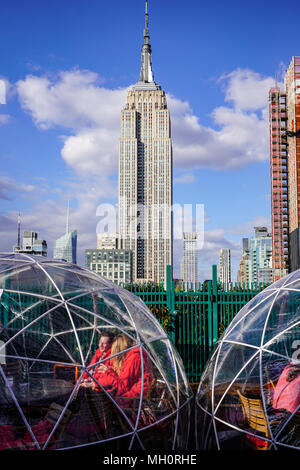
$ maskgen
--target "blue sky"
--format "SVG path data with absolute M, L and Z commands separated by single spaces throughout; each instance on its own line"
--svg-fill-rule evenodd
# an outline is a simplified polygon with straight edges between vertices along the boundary
M 0 104 L 0 251 L 11 250 L 16 241 L 16 223 L 18 210 L 22 215 L 22 229 L 35 230 L 48 242 L 50 257 L 54 240 L 64 232 L 67 200 L 70 199 L 71 214 L 70 227 L 78 230 L 79 263 L 84 264 L 84 249 L 96 246 L 97 208 L 104 203 L 116 203 L 117 189 L 117 147 L 119 132 L 120 111 L 125 101 L 127 88 L 138 80 L 141 48 L 143 40 L 144 0 L 113 1 L 93 0 L 2 0 L 1 5 L 0 76 L 6 83 L 6 104 Z M 270 194 L 267 108 L 269 87 L 273 85 L 276 73 L 280 82 L 293 55 L 298 55 L 300 2 L 290 1 L 287 8 L 279 1 L 212 0 L 208 2 L 196 0 L 149 0 L 149 22 L 155 80 L 166 91 L 171 112 L 174 159 L 174 202 L 180 204 L 205 204 L 205 242 L 199 256 L 199 273 L 201 281 L 210 277 L 211 265 L 218 262 L 219 248 L 231 247 L 234 281 L 241 253 L 241 237 L 252 236 L 254 225 L 270 223 Z M 175 246 L 174 276 L 179 276 L 179 263 L 182 247 L 179 241 Z

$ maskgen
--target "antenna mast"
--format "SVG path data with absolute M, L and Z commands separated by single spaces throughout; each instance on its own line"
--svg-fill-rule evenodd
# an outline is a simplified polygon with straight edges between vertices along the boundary
M 21 220 L 20 213 L 19 211 L 18 218 L 18 229 L 17 244 L 17 248 L 20 249 L 20 228 Z
M 68 199 L 67 211 L 66 226 L 66 233 L 69 233 L 69 201 Z

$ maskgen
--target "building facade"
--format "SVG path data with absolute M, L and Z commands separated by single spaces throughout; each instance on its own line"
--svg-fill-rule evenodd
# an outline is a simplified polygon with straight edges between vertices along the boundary
M 272 255 L 272 236 L 266 227 L 260 226 L 254 228 L 255 232 L 255 236 L 251 238 L 243 238 L 242 243 L 242 255 L 240 263 L 239 276 L 238 281 L 242 283 L 267 283 L 269 284 L 273 282 Z
M 222 248 L 224 249 L 220 249 L 219 254 L 219 278 L 220 282 L 225 283 L 231 283 L 231 254 L 230 249 Z
M 116 233 L 110 233 L 106 232 L 97 235 L 97 249 L 118 249 L 118 234 Z
M 21 247 L 19 242 L 18 246 L 14 247 L 14 252 L 17 253 L 24 253 L 31 254 L 39 256 L 47 256 L 47 244 L 46 240 L 38 239 L 38 234 L 35 232 L 25 230 L 27 231 L 23 231 L 23 236 L 22 243 Z
M 64 261 L 75 264 L 77 263 L 77 231 L 75 230 L 70 232 L 69 232 L 62 236 L 54 242 L 53 255 L 53 259 L 57 260 Z
M 288 212 L 288 178 L 287 143 L 286 128 L 287 124 L 286 101 L 286 94 L 277 87 L 270 89 L 269 96 L 269 114 L 270 136 L 270 163 L 271 185 L 271 212 L 272 234 L 272 256 L 273 282 L 286 275 L 289 267 L 288 252 L 289 229 Z
M 121 133 L 119 141 L 119 195 L 118 206 L 119 212 L 118 225 L 120 248 L 132 251 L 132 271 L 133 281 L 143 281 L 166 282 L 166 265 L 173 265 L 172 202 L 172 151 L 170 117 L 165 93 L 154 80 L 152 68 L 152 53 L 149 39 L 147 1 L 146 3 L 144 41 L 141 58 L 141 70 L 138 83 L 128 92 L 125 106 L 121 112 Z
M 185 282 L 189 282 L 193 283 L 198 282 L 198 262 L 197 239 L 197 232 L 183 232 L 183 258 L 181 264 L 181 279 Z
M 243 238 L 242 241 L 242 255 L 240 265 L 240 275 L 239 273 L 240 278 L 240 282 L 245 282 L 245 283 L 249 282 L 249 238 Z
M 271 205 L 273 247 L 272 268 L 274 281 L 286 274 L 300 268 L 300 149 L 300 56 L 294 56 L 286 72 L 284 82 L 284 91 L 276 86 L 269 91 L 270 139 L 271 192 Z
M 249 281 L 249 253 L 247 253 L 243 252 L 241 258 L 240 265 L 240 269 L 238 270 L 237 277 L 237 282 L 244 283 L 248 283 Z
M 86 268 L 97 273 L 101 276 L 115 283 L 129 283 L 132 281 L 131 268 L 131 252 L 127 250 L 117 249 L 106 249 L 87 249 L 85 253 L 85 260 Z
M 272 273 L 272 235 L 269 233 L 267 228 L 262 226 L 258 227 L 255 227 L 255 236 L 249 239 L 249 282 L 257 282 L 272 283 L 273 278 Z
M 243 238 L 242 241 L 242 254 L 240 264 L 240 268 L 238 272 L 238 282 L 244 283 L 248 283 L 249 281 L 249 238 Z
M 300 57 L 293 57 L 286 73 L 284 82 L 286 97 L 287 128 L 288 156 L 288 201 L 289 223 L 289 262 L 290 272 L 300 268 L 300 244 L 299 240 L 300 206 L 300 143 L 298 131 L 300 128 Z

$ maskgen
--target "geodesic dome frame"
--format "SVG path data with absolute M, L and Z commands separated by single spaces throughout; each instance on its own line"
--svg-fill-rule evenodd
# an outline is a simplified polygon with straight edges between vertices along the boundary
M 1 253 L 0 261 L 0 448 L 32 449 L 65 449 L 93 445 L 118 445 L 126 449 L 177 448 L 186 448 L 188 439 L 189 407 L 192 395 L 180 357 L 163 329 L 146 306 L 139 298 L 92 272 L 76 265 L 25 254 Z M 107 330 L 116 335 L 123 333 L 132 340 L 131 346 L 117 354 L 137 353 L 134 358 L 140 366 L 137 377 L 141 387 L 138 396 L 123 396 L 116 390 L 109 390 L 101 385 L 101 381 L 95 372 L 100 364 L 112 365 L 112 358 L 100 360 L 90 366 L 90 361 L 97 347 L 100 335 Z M 146 364 L 150 364 L 153 379 L 150 390 L 145 388 Z M 85 373 L 98 391 L 86 390 L 80 386 Z
M 256 296 L 242 308 L 220 338 L 203 373 L 196 396 L 196 440 L 199 449 L 254 449 L 259 450 L 300 449 L 300 377 L 297 366 L 300 358 L 300 270 L 288 275 L 268 287 Z M 287 373 L 292 369 L 296 370 L 295 382 L 285 380 Z

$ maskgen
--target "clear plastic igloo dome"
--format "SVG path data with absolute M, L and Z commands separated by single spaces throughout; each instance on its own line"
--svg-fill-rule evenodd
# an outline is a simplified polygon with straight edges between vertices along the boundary
M 180 358 L 161 326 L 141 300 L 127 291 L 89 271 L 78 266 L 37 256 L 0 253 L 0 449 L 65 449 L 95 445 L 109 449 L 183 449 L 187 447 L 191 392 Z
M 241 309 L 219 340 L 202 376 L 196 396 L 196 429 L 198 449 L 238 449 L 275 450 L 290 448 L 300 449 L 300 296 L 300 269 L 279 280 L 254 297 L 250 302 Z

